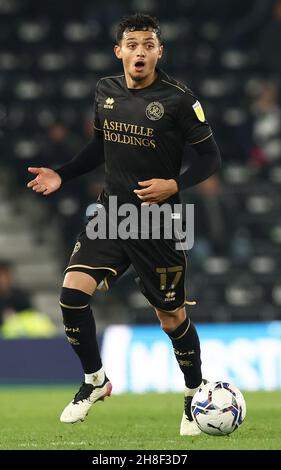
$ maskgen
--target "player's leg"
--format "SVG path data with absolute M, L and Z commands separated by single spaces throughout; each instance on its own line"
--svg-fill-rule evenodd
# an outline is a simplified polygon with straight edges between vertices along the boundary
M 67 272 L 65 276 L 61 293 L 60 304 L 62 312 L 64 325 L 68 341 L 79 358 L 81 362 L 85 375 L 85 382 L 94 384 L 93 374 L 98 375 L 102 366 L 96 334 L 96 328 L 95 319 L 90 304 L 91 297 L 95 292 L 97 285 L 96 279 L 88 274 L 74 271 L 75 272 Z M 104 375 L 100 378 L 104 379 Z
M 180 368 L 183 373 L 186 387 L 190 389 L 196 389 L 202 383 L 200 348 L 200 344 L 198 335 L 195 326 L 187 316 L 185 308 L 184 306 L 173 312 L 168 311 L 164 311 L 158 308 L 155 308 L 156 313 L 160 321 L 161 326 L 163 330 L 170 338 L 173 346 L 176 358 Z
M 190 412 L 191 398 L 202 383 L 200 349 L 199 339 L 194 325 L 186 315 L 184 306 L 186 303 L 185 282 L 186 262 L 185 251 L 176 249 L 177 240 L 169 239 L 151 239 L 149 240 L 130 240 L 125 247 L 134 266 L 139 276 L 138 283 L 142 292 L 155 309 L 163 329 L 171 339 L 178 363 L 184 375 L 185 384 L 185 406 L 180 431 L 181 435 L 196 435 L 200 432 L 193 420 Z
M 173 311 L 164 311 L 158 308 L 154 308 L 160 321 L 161 326 L 163 330 L 169 337 L 172 343 L 176 359 L 184 376 L 185 384 L 185 392 L 184 411 L 181 423 L 180 430 L 180 435 L 198 435 L 200 431 L 193 419 L 191 413 L 191 404 L 192 398 L 202 384 L 201 362 L 200 351 L 200 344 L 198 335 L 194 325 L 186 315 L 185 306 Z
M 90 305 L 90 299 L 95 290 L 103 288 L 107 290 L 113 279 L 117 279 L 126 270 L 130 263 L 125 254 L 119 245 L 118 240 L 100 239 L 88 239 L 85 229 L 80 235 L 72 254 L 67 268 L 60 301 L 67 338 L 81 362 L 85 375 L 85 379 L 80 389 L 61 415 L 61 422 L 71 423 L 84 420 L 92 404 L 110 394 L 112 387 L 103 369 L 97 341 L 95 320 Z
M 73 349 L 79 358 L 85 375 L 85 379 L 73 400 L 67 405 L 62 414 L 60 420 L 66 423 L 73 423 L 77 421 L 83 421 L 93 403 L 110 395 L 112 387 L 103 369 L 97 340 L 95 319 L 90 304 L 90 300 L 97 287 L 98 281 L 92 276 L 83 272 L 70 271 L 72 272 L 67 272 L 64 280 L 61 295 L 60 304 L 62 311 L 65 330 L 67 338 Z M 100 281 L 100 276 L 104 276 L 102 269 L 96 277 Z

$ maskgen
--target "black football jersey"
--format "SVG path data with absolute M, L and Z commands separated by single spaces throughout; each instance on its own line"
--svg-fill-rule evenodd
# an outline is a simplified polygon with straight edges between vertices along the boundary
M 101 131 L 104 143 L 105 171 L 105 190 L 108 195 L 117 195 L 119 204 L 131 202 L 139 206 L 142 202 L 132 190 L 136 189 L 142 189 L 137 182 L 154 178 L 171 179 L 179 176 L 182 160 L 183 151 L 185 143 L 196 144 L 208 138 L 212 133 L 200 103 L 189 88 L 170 77 L 159 69 L 157 78 L 150 86 L 140 89 L 128 89 L 124 75 L 101 78 L 96 86 L 94 127 L 97 132 Z M 164 203 L 175 203 L 179 202 L 177 193 Z

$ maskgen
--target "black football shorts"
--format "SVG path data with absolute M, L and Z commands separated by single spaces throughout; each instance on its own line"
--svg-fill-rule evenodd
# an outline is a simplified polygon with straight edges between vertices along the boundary
M 186 254 L 184 249 L 175 249 L 178 239 L 132 239 L 124 240 L 119 238 L 115 239 L 90 239 L 87 234 L 85 227 L 78 237 L 65 272 L 76 271 L 87 273 L 96 280 L 99 290 L 107 290 L 132 264 L 138 276 L 136 280 L 140 289 L 151 305 L 165 311 L 172 312 L 183 306 L 186 302 L 185 285 L 186 263 Z

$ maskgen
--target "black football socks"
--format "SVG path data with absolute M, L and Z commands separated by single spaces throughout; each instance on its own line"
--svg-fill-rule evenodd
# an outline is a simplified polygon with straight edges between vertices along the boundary
M 60 304 L 62 311 L 66 335 L 68 340 L 81 362 L 83 369 L 86 374 L 89 374 L 99 370 L 102 366 L 96 334 L 96 326 L 92 311 L 89 302 L 91 297 L 90 295 L 79 290 L 63 287 L 61 295 Z
M 202 381 L 200 349 L 200 344 L 197 332 L 194 325 L 188 317 L 186 317 L 182 324 L 175 330 L 171 333 L 167 333 L 172 342 L 176 359 L 184 375 L 185 383 L 186 387 L 193 389 L 200 385 Z

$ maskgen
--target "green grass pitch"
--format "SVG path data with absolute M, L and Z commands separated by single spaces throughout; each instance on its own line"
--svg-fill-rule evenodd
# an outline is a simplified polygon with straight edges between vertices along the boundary
M 57 450 L 82 450 L 86 449 L 97 450 L 115 449 L 146 450 L 172 450 L 239 449 L 281 449 L 280 429 L 281 417 L 281 392 L 267 392 L 245 393 L 247 408 L 247 416 L 241 428 L 229 436 L 219 437 L 204 435 L 193 437 L 179 437 L 179 426 L 182 413 L 183 400 L 182 395 L 173 393 L 161 394 L 152 393 L 140 395 L 132 394 L 116 395 L 94 405 L 86 421 L 71 426 L 59 423 L 59 416 L 63 408 L 71 399 L 76 391 L 75 387 L 26 387 L 2 387 L 0 390 L 1 410 L 0 449 L 21 450 Z

